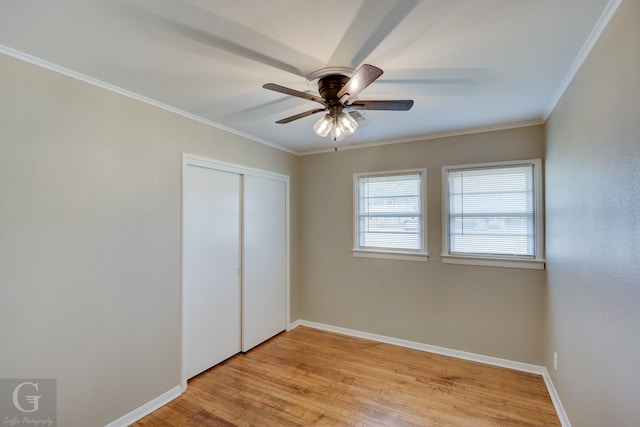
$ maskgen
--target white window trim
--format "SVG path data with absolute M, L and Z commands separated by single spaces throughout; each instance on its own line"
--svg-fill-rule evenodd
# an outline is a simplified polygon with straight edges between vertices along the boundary
M 395 260 L 427 262 L 429 255 L 427 249 L 427 183 L 427 172 L 426 168 L 420 168 L 418 169 L 413 169 L 360 173 L 353 174 L 353 211 L 354 215 L 353 230 L 353 246 L 352 253 L 353 257 Z M 408 251 L 388 249 L 363 249 L 359 248 L 358 221 L 359 183 L 359 179 L 363 177 L 375 177 L 408 174 L 412 174 L 419 173 L 421 178 L 421 195 L 422 209 L 421 228 L 422 250 L 418 251 Z
M 379 251 L 359 249 L 353 248 L 352 253 L 353 257 L 365 258 L 386 259 L 395 260 L 414 261 L 427 262 L 428 258 L 428 252 L 418 252 L 386 251 Z
M 448 166 L 442 166 L 442 242 L 443 248 L 441 256 L 442 263 L 515 268 L 543 270 L 545 268 L 544 249 L 544 225 L 542 159 L 526 159 L 528 160 L 509 161 Z M 449 220 L 448 197 L 449 193 L 448 182 L 448 172 L 463 169 L 482 169 L 500 166 L 520 166 L 522 165 L 533 165 L 533 174 L 535 213 L 535 257 L 505 256 L 497 256 L 477 254 L 451 254 L 449 246 Z

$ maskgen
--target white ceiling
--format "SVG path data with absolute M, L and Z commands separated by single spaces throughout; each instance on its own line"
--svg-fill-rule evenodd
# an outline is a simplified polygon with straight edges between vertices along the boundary
M 365 111 L 367 120 L 339 145 L 346 146 L 417 139 L 442 134 L 542 122 L 550 112 L 611 11 L 610 0 L 264 0 L 16 0 L 0 0 L 0 51 L 16 56 L 140 97 L 259 141 L 301 154 L 333 148 L 332 140 L 315 135 L 311 126 L 322 116 L 318 114 L 286 124 L 275 124 L 276 120 L 314 108 L 319 104 L 262 89 L 262 84 L 271 82 L 308 92 L 304 77 L 321 67 L 335 66 L 356 68 L 366 62 L 384 69 L 384 75 L 360 94 L 361 99 L 415 99 L 411 111 Z

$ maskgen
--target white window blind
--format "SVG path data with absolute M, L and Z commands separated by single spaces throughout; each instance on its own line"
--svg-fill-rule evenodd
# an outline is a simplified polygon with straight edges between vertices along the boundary
M 357 176 L 357 225 L 356 248 L 360 249 L 423 252 L 423 196 L 422 171 L 381 176 Z
M 534 188 L 534 164 L 523 164 L 458 170 L 448 169 L 448 232 L 449 254 L 529 257 L 536 258 L 536 212 Z

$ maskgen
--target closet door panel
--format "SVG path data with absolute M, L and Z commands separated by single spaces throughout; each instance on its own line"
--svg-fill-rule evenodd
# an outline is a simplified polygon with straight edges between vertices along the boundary
M 246 351 L 284 330 L 286 326 L 286 193 L 285 182 L 256 176 L 244 176 L 243 254 L 243 295 L 242 350 Z
M 189 165 L 184 172 L 183 253 L 183 379 L 188 379 L 241 351 L 241 304 L 240 261 L 241 177 L 237 174 Z

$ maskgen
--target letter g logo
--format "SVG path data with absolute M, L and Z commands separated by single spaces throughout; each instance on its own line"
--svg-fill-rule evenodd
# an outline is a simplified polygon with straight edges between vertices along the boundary
M 21 406 L 19 399 L 19 395 L 20 391 L 23 387 L 28 385 L 33 387 L 37 393 L 38 389 L 38 383 L 27 382 L 23 382 L 17 386 L 14 390 L 12 397 L 13 403 L 16 408 L 22 412 L 29 413 L 38 411 L 39 407 L 39 399 L 43 396 L 39 395 L 35 395 L 25 396 L 26 401 L 32 405 L 32 409 L 26 409 Z

